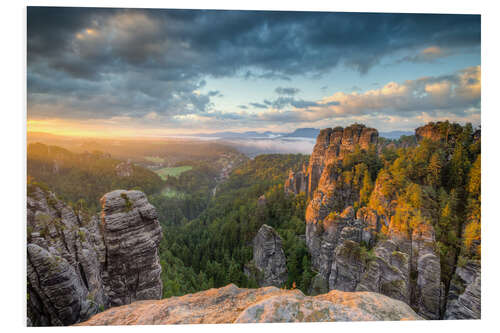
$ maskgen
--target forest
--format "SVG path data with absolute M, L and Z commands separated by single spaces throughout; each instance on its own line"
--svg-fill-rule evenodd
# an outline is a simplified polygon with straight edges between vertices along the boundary
M 305 194 L 291 195 L 284 192 L 284 183 L 290 170 L 300 170 L 309 159 L 309 155 L 291 154 L 275 154 L 261 155 L 243 162 L 232 171 L 227 179 L 221 182 L 216 181 L 219 170 L 209 163 L 201 161 L 183 161 L 178 165 L 191 165 L 192 168 L 175 177 L 167 177 L 165 182 L 151 170 L 132 164 L 133 177 L 121 177 L 116 174 L 116 166 L 122 162 L 100 152 L 77 154 L 62 148 L 40 144 L 30 144 L 28 148 L 28 174 L 31 180 L 45 183 L 56 193 L 68 201 L 82 205 L 82 199 L 91 211 L 97 211 L 98 201 L 102 194 L 117 188 L 140 189 L 147 194 L 149 200 L 157 209 L 164 236 L 160 245 L 160 259 L 162 267 L 163 297 L 177 296 L 234 283 L 241 287 L 257 287 L 257 282 L 244 274 L 244 268 L 252 259 L 252 240 L 263 223 L 273 227 L 280 235 L 287 260 L 288 278 L 283 288 L 297 288 L 308 294 L 316 272 L 311 267 L 311 259 L 305 243 L 305 215 L 308 199 Z M 422 223 L 428 223 L 434 227 L 438 252 L 441 258 L 441 278 L 445 286 L 449 286 L 455 266 L 480 257 L 481 159 L 481 145 L 471 124 L 463 126 L 446 122 L 438 124 L 442 138 L 438 140 L 422 139 L 417 142 L 416 136 L 407 136 L 397 140 L 379 139 L 378 147 L 372 145 L 366 150 L 357 147 L 343 158 L 336 171 L 345 187 L 353 190 L 349 200 L 355 211 L 366 208 L 372 209 L 381 215 L 391 215 L 391 226 L 406 231 Z M 167 197 L 161 194 L 166 187 L 184 195 Z M 330 214 L 339 214 L 345 203 L 339 201 Z M 378 237 L 383 237 L 388 231 L 384 225 Z M 364 250 L 370 252 L 370 247 L 365 244 Z
M 377 150 L 374 146 L 366 150 L 356 149 L 345 157 L 338 171 L 342 180 L 354 193 L 351 199 L 355 210 L 366 207 L 387 215 L 392 208 L 396 213 L 391 218 L 392 224 L 404 232 L 422 223 L 428 223 L 435 228 L 437 249 L 441 260 L 441 279 L 445 286 L 449 286 L 455 265 L 464 265 L 469 259 L 480 259 L 481 150 L 479 140 L 475 140 L 475 132 L 470 124 L 463 126 L 456 124 L 442 123 L 443 140 L 423 139 L 417 144 L 414 136 L 388 142 Z M 188 222 L 173 226 L 166 219 L 165 236 L 162 242 L 161 261 L 163 266 L 164 296 L 180 295 L 212 287 L 221 287 L 231 282 L 243 287 L 255 287 L 257 283 L 243 274 L 244 267 L 252 258 L 251 241 L 260 226 L 265 223 L 273 227 L 281 236 L 287 261 L 288 280 L 283 287 L 300 289 L 307 294 L 311 287 L 311 280 L 316 273 L 311 269 L 310 258 L 304 241 L 305 225 L 305 209 L 308 203 L 305 195 L 285 195 L 283 185 L 288 170 L 299 170 L 309 156 L 293 155 L 260 155 L 234 171 L 204 212 L 199 217 Z M 383 227 L 378 237 L 386 237 L 387 227 Z M 258 198 L 265 195 L 265 204 L 259 204 Z M 372 251 L 366 246 L 365 251 Z
M 100 208 L 99 199 L 106 193 L 118 188 L 137 189 L 149 193 L 157 193 L 163 186 L 163 181 L 156 173 L 140 166 L 113 158 L 110 154 L 98 151 L 75 153 L 61 147 L 47 145 L 40 143 L 33 143 L 28 145 L 27 152 L 27 165 L 28 183 L 33 181 L 47 184 L 62 199 L 73 205 L 85 206 L 93 212 L 98 212 Z

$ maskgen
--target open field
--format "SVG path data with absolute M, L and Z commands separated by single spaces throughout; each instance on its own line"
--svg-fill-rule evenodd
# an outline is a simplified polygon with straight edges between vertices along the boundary
M 157 170 L 155 171 L 164 181 L 169 176 L 175 177 L 179 177 L 183 172 L 188 171 L 192 169 L 192 166 L 181 166 L 177 167 L 168 167 Z
M 182 192 L 177 191 L 174 189 L 166 187 L 161 192 L 162 195 L 167 198 L 172 198 L 177 197 L 175 198 L 180 198 L 184 197 L 184 193 Z
M 147 161 L 155 163 L 164 163 L 165 161 L 165 159 L 161 157 L 157 156 L 147 156 L 145 157 L 144 157 Z

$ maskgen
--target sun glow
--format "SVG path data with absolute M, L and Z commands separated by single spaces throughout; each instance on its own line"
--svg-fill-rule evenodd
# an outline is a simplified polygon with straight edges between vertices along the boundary
M 80 137 L 132 137 L 140 135 L 137 131 L 133 131 L 128 129 L 119 129 L 106 126 L 98 126 L 91 124 L 82 124 L 82 122 L 74 123 L 57 119 L 47 120 L 35 120 L 31 119 L 27 121 L 27 132 L 40 132 L 58 135 Z

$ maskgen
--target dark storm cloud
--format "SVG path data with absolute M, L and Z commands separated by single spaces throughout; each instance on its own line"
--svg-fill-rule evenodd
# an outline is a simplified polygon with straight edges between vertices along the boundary
M 437 45 L 449 53 L 480 46 L 480 17 L 467 15 L 436 15 L 287 12 L 160 10 L 28 7 L 27 27 L 28 57 L 28 104 L 31 116 L 52 116 L 59 110 L 67 110 L 59 117 L 81 117 L 102 118 L 126 114 L 131 117 L 143 117 L 152 111 L 165 116 L 189 114 L 206 114 L 212 107 L 211 98 L 223 96 L 221 92 L 200 93 L 206 77 L 230 77 L 236 75 L 247 78 L 288 80 L 295 75 L 320 75 L 339 65 L 349 66 L 364 74 L 380 62 L 383 57 L 399 51 L 412 52 L 417 56 L 422 50 Z M 280 87 L 278 100 L 252 104 L 280 109 L 288 105 L 299 107 L 312 106 L 314 102 L 298 101 L 292 98 L 298 91 Z M 57 107 L 50 107 L 56 101 Z
M 266 109 L 268 108 L 268 106 L 264 104 L 258 103 L 257 103 L 253 102 L 255 103 L 250 103 L 248 104 L 255 108 Z
M 287 107 L 291 106 L 295 108 L 304 109 L 311 107 L 315 107 L 320 105 L 315 101 L 311 101 L 299 99 L 289 96 L 280 96 L 274 100 L 270 101 L 268 100 L 264 100 L 263 103 L 254 102 L 248 104 L 255 108 L 264 109 L 273 108 L 271 109 L 281 110 Z M 333 101 L 326 104 L 321 105 L 337 105 L 339 102 Z M 298 89 L 295 91 L 291 90 L 295 88 L 286 88 L 290 89 L 288 95 L 291 93 L 297 93 Z M 275 90 L 280 90 L 280 87 Z
M 292 96 L 298 94 L 300 91 L 300 89 L 291 87 L 286 88 L 282 87 L 277 87 L 275 90 L 276 93 L 280 95 L 288 95 Z

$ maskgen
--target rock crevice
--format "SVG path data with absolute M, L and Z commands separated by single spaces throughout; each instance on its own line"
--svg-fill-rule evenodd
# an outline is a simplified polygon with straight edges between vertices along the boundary
M 89 216 L 82 212 L 77 212 L 57 198 L 54 194 L 37 186 L 30 186 L 27 201 L 28 251 L 28 319 L 32 326 L 45 326 L 70 325 L 87 319 L 92 315 L 111 306 L 127 304 L 137 300 L 157 299 L 161 297 L 162 285 L 160 277 L 161 269 L 159 262 L 158 247 L 162 235 L 155 208 L 149 204 L 143 192 L 118 190 L 105 194 L 102 199 L 102 211 L 100 216 Z

